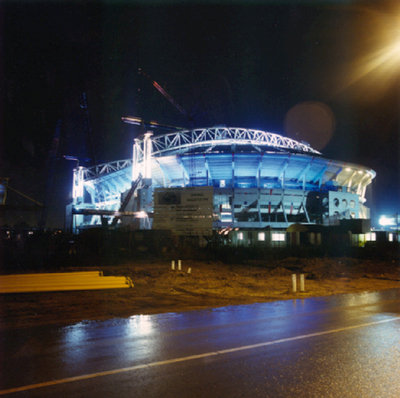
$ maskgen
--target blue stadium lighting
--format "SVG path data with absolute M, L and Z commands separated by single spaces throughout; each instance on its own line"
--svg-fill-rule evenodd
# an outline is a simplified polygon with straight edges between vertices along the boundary
M 171 190 L 171 198 L 181 188 L 200 189 L 213 189 L 213 228 L 285 228 L 294 223 L 334 225 L 341 219 L 370 219 L 365 197 L 366 189 L 376 175 L 375 171 L 363 166 L 342 161 L 324 158 L 322 154 L 308 145 L 280 135 L 259 130 L 221 126 L 215 127 L 181 131 L 155 136 L 149 132 L 134 141 L 133 158 L 94 166 L 89 168 L 80 167 L 74 171 L 74 201 L 71 212 L 76 214 L 74 227 L 81 229 L 103 224 L 105 217 L 110 222 L 115 216 L 113 212 L 120 210 L 124 198 L 128 197 L 129 203 L 125 211 L 132 211 L 131 221 L 137 212 L 144 212 L 149 215 L 145 225 L 151 227 L 156 189 Z M 122 218 L 123 223 L 130 222 L 128 217 Z

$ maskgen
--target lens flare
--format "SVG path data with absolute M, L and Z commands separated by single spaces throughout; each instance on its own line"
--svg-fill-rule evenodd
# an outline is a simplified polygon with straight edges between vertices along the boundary
M 355 55 L 354 61 L 351 67 L 346 87 L 356 87 L 357 98 L 367 101 L 375 99 L 385 94 L 398 81 L 400 74 L 400 8 L 397 4 L 395 8 L 386 9 L 385 12 L 377 9 L 365 8 L 359 10 L 358 17 L 355 22 L 356 36 L 356 42 L 354 47 Z

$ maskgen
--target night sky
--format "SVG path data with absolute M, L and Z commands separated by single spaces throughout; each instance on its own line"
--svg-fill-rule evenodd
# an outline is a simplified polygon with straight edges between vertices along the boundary
M 372 58 L 400 33 L 391 30 L 399 28 L 400 8 L 395 8 L 396 2 L 378 2 L 334 1 L 297 1 L 151 2 L 0 2 L 0 45 L 2 102 L 0 107 L 2 127 L 1 177 L 10 177 L 10 186 L 43 203 L 47 177 L 46 167 L 58 118 L 62 123 L 47 223 L 48 227 L 64 227 L 64 206 L 71 201 L 72 170 L 76 163 L 63 159 L 64 155 L 88 158 L 91 152 L 86 144 L 79 95 L 86 92 L 98 162 L 105 162 L 131 158 L 133 139 L 143 133 L 140 127 L 124 124 L 121 117 L 138 116 L 145 120 L 176 126 L 189 127 L 189 120 L 154 88 L 148 78 L 138 73 L 139 68 L 161 85 L 187 113 L 194 112 L 195 128 L 224 124 L 231 127 L 255 128 L 306 141 L 329 158 L 362 164 L 375 170 L 378 174 L 367 194 L 372 217 L 398 212 L 399 187 L 399 119 L 400 61 L 393 53 L 363 73 Z M 18 218 L 34 227 L 34 220 L 25 214 Z M 9 200 L 22 203 L 21 197 L 10 195 Z

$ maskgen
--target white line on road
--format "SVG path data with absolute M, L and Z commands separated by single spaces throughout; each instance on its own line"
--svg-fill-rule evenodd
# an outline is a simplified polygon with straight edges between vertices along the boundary
M 400 316 L 379 321 L 352 326 L 345 327 L 326 331 L 297 336 L 260 343 L 222 350 L 167 360 L 154 362 L 146 364 L 138 365 L 107 371 L 56 380 L 9 389 L 0 391 L 0 395 L 4 395 L 12 393 L 35 389 L 45 387 L 72 382 L 122 373 L 146 368 L 153 367 L 181 362 L 208 357 L 235 352 L 268 346 L 319 336 L 336 333 L 349 330 L 400 320 Z

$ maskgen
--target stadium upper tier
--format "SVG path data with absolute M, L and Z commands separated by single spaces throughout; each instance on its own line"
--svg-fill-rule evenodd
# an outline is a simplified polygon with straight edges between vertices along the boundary
M 233 188 L 299 189 L 305 191 L 325 191 L 342 190 L 363 196 L 366 188 L 376 175 L 374 171 L 363 166 L 324 158 L 321 153 L 313 149 L 308 145 L 279 135 L 261 131 L 238 128 L 216 127 L 175 132 L 157 136 L 148 133 L 134 141 L 133 159 L 116 161 L 87 168 L 81 167 L 75 171 L 75 186 L 81 181 L 91 198 L 89 202 L 102 208 L 118 205 L 121 194 L 129 189 L 132 183 L 139 175 L 151 179 L 153 188 L 165 187 L 207 186 Z

